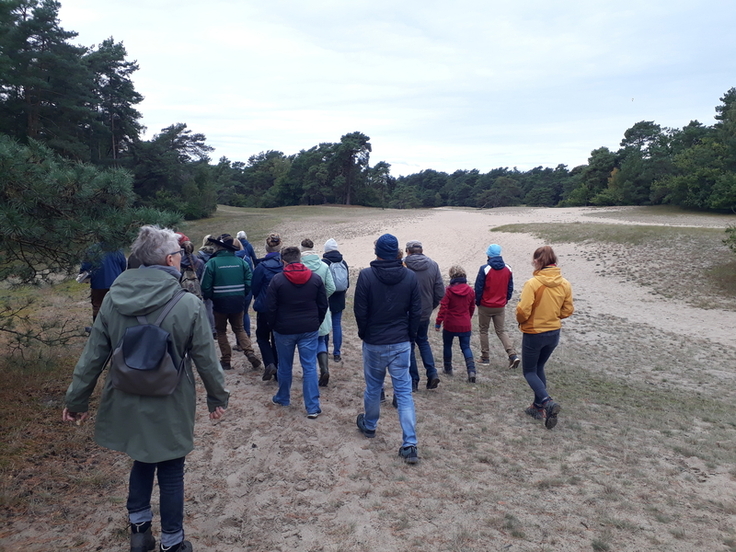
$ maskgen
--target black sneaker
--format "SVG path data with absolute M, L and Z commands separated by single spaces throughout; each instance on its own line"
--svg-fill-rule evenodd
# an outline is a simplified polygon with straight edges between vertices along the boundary
M 518 355 L 512 355 L 510 356 L 509 357 L 509 369 L 517 369 L 521 361 Z
M 341 362 L 341 355 L 339 354 L 334 354 L 333 357 L 333 361 L 336 362 Z
M 232 367 L 230 363 L 228 362 L 220 361 L 221 367 L 224 370 L 232 370 Z
M 417 453 L 417 446 L 407 446 L 399 448 L 399 456 L 408 464 L 417 464 L 419 461 Z
M 545 414 L 545 427 L 548 429 L 553 429 L 557 425 L 558 419 L 558 415 L 561 410 L 561 406 L 557 403 L 550 399 L 543 406 Z
M 536 420 L 543 420 L 545 417 L 545 411 L 543 407 L 539 407 L 533 404 L 526 408 L 524 412 L 531 417 Z
M 357 416 L 356 423 L 358 428 L 366 438 L 374 438 L 377 431 L 367 429 L 365 425 L 364 414 L 362 413 Z
M 468 375 L 468 382 L 471 383 L 476 383 L 476 373 L 474 372 L 469 372 Z
M 426 385 L 427 389 L 436 389 L 440 383 L 440 379 L 436 376 L 433 377 L 433 378 L 428 381 Z
M 262 380 L 265 381 L 269 381 L 272 377 L 276 375 L 277 371 L 277 367 L 272 363 L 270 364 L 269 364 L 264 368 L 264 372 L 262 376 Z

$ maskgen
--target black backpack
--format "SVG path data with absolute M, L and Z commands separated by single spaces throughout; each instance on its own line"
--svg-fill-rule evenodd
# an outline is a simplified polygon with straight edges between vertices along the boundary
M 173 341 L 171 335 L 159 326 L 176 304 L 187 292 L 181 288 L 168 302 L 154 324 L 149 324 L 145 316 L 137 316 L 138 325 L 127 328 L 122 338 L 111 354 L 110 377 L 113 388 L 129 393 L 144 396 L 168 396 L 174 392 L 179 383 L 186 354 L 182 358 L 178 365 L 174 361 Z

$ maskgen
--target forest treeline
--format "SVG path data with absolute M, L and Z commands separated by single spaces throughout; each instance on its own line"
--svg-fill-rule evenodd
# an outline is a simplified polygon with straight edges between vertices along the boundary
M 135 108 L 142 100 L 131 79 L 139 64 L 128 59 L 123 43 L 110 38 L 91 48 L 73 44 L 76 33 L 62 29 L 58 15 L 60 4 L 52 0 L 0 0 L 0 135 L 28 151 L 28 160 L 47 151 L 58 163 L 86 164 L 95 172 L 115 171 L 131 208 L 154 208 L 191 220 L 212 215 L 218 203 L 247 207 L 274 207 L 287 205 L 336 203 L 405 209 L 447 206 L 487 208 L 525 204 L 530 206 L 635 205 L 670 204 L 692 209 L 724 211 L 736 209 L 736 89 L 727 90 L 716 109 L 714 125 L 693 121 L 681 129 L 665 128 L 652 121 L 640 121 L 624 132 L 618 151 L 603 147 L 592 150 L 587 164 L 571 168 L 563 164 L 524 171 L 502 167 L 483 173 L 477 170 L 458 170 L 451 174 L 429 169 L 407 176 L 393 177 L 388 162 L 370 163 L 370 137 L 358 131 L 343 135 L 338 142 L 325 142 L 289 155 L 279 151 L 266 151 L 250 156 L 247 161 L 211 160 L 205 135 L 191 132 L 184 123 L 174 123 L 148 140 L 142 140 L 141 114 Z

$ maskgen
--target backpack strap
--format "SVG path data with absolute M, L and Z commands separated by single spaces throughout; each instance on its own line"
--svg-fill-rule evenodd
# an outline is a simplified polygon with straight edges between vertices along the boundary
M 159 316 L 155 323 L 156 326 L 160 326 L 163 321 L 169 313 L 179 301 L 187 292 L 185 289 L 180 288 L 175 294 L 168 302 L 165 306 L 163 311 Z

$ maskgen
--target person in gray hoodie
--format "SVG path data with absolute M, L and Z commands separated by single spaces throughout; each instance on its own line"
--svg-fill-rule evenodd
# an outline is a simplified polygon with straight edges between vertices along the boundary
M 436 389 L 440 382 L 429 342 L 428 331 L 432 311 L 438 306 L 444 295 L 445 290 L 443 280 L 437 263 L 423 254 L 422 242 L 415 240 L 407 242 L 405 251 L 407 255 L 404 259 L 404 265 L 415 273 L 421 297 L 422 309 L 419 327 L 415 342 L 412 342 L 410 362 L 410 372 L 412 380 L 412 391 L 416 392 L 420 380 L 415 351 L 415 343 L 418 347 L 427 376 L 427 389 Z

